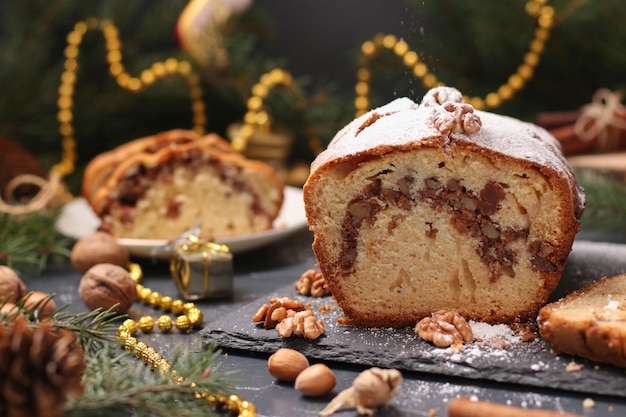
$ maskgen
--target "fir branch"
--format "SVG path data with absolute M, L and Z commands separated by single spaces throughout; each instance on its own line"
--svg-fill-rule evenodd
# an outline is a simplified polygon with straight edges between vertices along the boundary
M 68 260 L 71 252 L 69 248 L 71 239 L 60 232 L 56 227 L 56 223 L 61 211 L 48 212 L 42 211 L 27 214 L 23 216 L 18 216 L 6 213 L 0 213 L 0 263 L 16 270 L 27 270 L 39 273 L 44 270 L 50 258 L 57 256 Z
M 71 399 L 67 402 L 64 417 L 74 417 L 88 415 L 95 417 L 110 417 L 122 415 L 168 417 L 174 415 L 181 417 L 194 417 L 219 415 L 208 403 L 206 399 L 197 399 L 195 394 L 203 392 L 219 395 L 232 393 L 235 380 L 231 378 L 236 372 L 218 372 L 220 365 L 215 362 L 222 353 L 212 345 L 198 355 L 178 348 L 170 362 L 171 369 L 184 378 L 181 382 L 175 381 L 172 371 L 167 374 L 152 370 L 128 352 L 116 353 L 113 348 L 103 349 L 87 357 L 87 369 L 83 376 L 85 391 L 80 397 Z
M 86 353 L 99 351 L 107 345 L 116 342 L 117 338 L 114 334 L 114 330 L 119 321 L 125 319 L 126 315 L 120 315 L 115 311 L 116 305 L 107 310 L 97 309 L 87 312 L 75 314 L 66 311 L 69 304 L 63 306 L 53 313 L 50 318 L 53 322 L 55 327 L 68 329 L 76 333 L 79 339 L 79 343 L 84 346 Z
M 584 229 L 591 229 L 605 231 L 611 231 L 626 232 L 626 185 L 610 178 L 606 175 L 594 174 L 587 172 L 579 172 L 577 175 L 578 184 L 584 188 L 586 194 L 587 202 L 584 214 L 581 220 L 581 227 Z

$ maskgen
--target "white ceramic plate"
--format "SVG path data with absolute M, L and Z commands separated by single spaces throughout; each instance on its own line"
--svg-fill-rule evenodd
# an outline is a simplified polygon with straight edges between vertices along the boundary
M 275 219 L 273 229 L 257 233 L 221 239 L 216 242 L 227 245 L 232 253 L 238 253 L 257 248 L 281 240 L 296 231 L 306 227 L 307 223 L 302 196 L 302 190 L 298 187 L 285 187 L 284 201 L 279 216 Z M 63 233 L 71 237 L 78 239 L 96 231 L 101 221 L 83 198 L 78 198 L 64 207 L 57 223 L 57 228 Z M 168 241 L 155 239 L 129 239 L 121 238 L 117 241 L 127 248 L 132 255 L 151 257 L 153 248 L 165 245 Z M 168 257 L 169 253 L 161 252 L 156 257 Z

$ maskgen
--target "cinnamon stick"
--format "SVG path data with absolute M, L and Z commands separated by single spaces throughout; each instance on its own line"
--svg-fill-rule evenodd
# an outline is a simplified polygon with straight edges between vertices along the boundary
M 567 125 L 574 124 L 581 114 L 581 110 L 577 110 L 573 111 L 547 112 L 539 113 L 536 117 L 535 123 L 540 126 L 548 130 L 560 127 Z
M 448 417 L 583 417 L 577 414 L 563 413 L 551 410 L 522 408 L 504 405 L 490 402 L 480 401 L 475 401 L 462 397 L 449 400 L 448 408 Z

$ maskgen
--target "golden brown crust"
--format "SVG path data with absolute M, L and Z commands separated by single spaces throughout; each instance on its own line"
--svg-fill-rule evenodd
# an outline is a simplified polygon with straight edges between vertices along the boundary
M 119 163 L 128 157 L 143 152 L 153 153 L 165 146 L 175 143 L 183 144 L 198 139 L 198 135 L 192 131 L 179 129 L 169 131 L 137 139 L 123 144 L 109 151 L 100 154 L 90 161 L 86 167 L 83 175 L 82 192 L 83 197 L 91 201 L 95 194 L 107 180 Z
M 538 323 L 541 336 L 547 341 L 555 353 L 564 353 L 582 357 L 598 362 L 608 363 L 622 367 L 626 367 L 626 274 L 600 279 L 572 293 L 560 300 L 545 306 L 540 310 L 538 317 Z
M 244 158 L 236 152 L 228 143 L 216 134 L 209 134 L 200 138 L 193 131 L 175 130 L 148 137 L 139 139 L 120 146 L 107 155 L 94 159 L 93 178 L 85 176 L 83 184 L 88 184 L 90 198 L 88 200 L 97 215 L 102 215 L 108 196 L 117 185 L 121 178 L 127 175 L 129 171 L 138 166 L 155 166 L 164 161 L 172 159 L 175 154 L 183 154 L 191 150 L 201 148 L 207 153 L 226 156 L 230 159 L 238 160 Z

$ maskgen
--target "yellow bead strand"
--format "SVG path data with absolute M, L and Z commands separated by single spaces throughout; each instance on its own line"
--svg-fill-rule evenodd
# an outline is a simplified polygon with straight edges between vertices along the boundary
M 516 72 L 509 77 L 506 82 L 497 89 L 483 97 L 465 97 L 465 100 L 475 108 L 482 110 L 496 108 L 519 92 L 534 75 L 534 71 L 539 62 L 554 23 L 554 8 L 546 4 L 549 0 L 529 0 L 525 7 L 526 13 L 535 18 L 537 23 L 533 39 L 530 43 L 528 52 L 524 54 L 522 62 L 518 67 Z M 358 70 L 357 75 L 355 106 L 357 117 L 367 112 L 371 107 L 369 96 L 372 73 L 367 67 L 369 61 L 377 56 L 384 49 L 390 50 L 402 60 L 403 65 L 407 67 L 416 78 L 420 79 L 426 90 L 437 86 L 444 85 L 429 69 L 427 65 L 421 61 L 419 55 L 410 49 L 407 43 L 390 34 L 378 34 L 374 38 L 363 43 L 361 49 L 365 64 Z
M 106 58 L 109 68 L 109 73 L 121 88 L 134 93 L 138 93 L 162 79 L 171 76 L 181 76 L 186 79 L 190 90 L 191 106 L 193 121 L 193 130 L 200 134 L 205 132 L 206 119 L 202 88 L 200 84 L 200 78 L 192 69 L 191 64 L 187 61 L 169 58 L 162 62 L 156 62 L 149 68 L 142 71 L 139 77 L 133 77 L 126 70 L 122 60 L 121 43 L 118 29 L 110 20 L 92 18 L 76 23 L 73 30 L 67 34 L 67 43 L 64 53 L 65 62 L 58 93 L 57 107 L 58 109 L 57 118 L 62 139 L 62 160 L 51 168 L 54 172 L 64 177 L 73 172 L 77 158 L 73 111 L 74 105 L 75 85 L 77 80 L 79 49 L 85 34 L 90 30 L 100 30 L 105 38 Z
M 283 69 L 275 68 L 261 76 L 256 84 L 251 87 L 251 95 L 247 102 L 247 111 L 244 116 L 243 121 L 243 125 L 231 142 L 232 146 L 239 152 L 244 152 L 256 129 L 269 130 L 272 121 L 270 115 L 264 105 L 264 101 L 271 91 L 278 86 L 282 86 L 296 93 L 299 99 L 303 100 L 303 97 L 291 74 Z M 307 129 L 308 145 L 315 155 L 321 152 L 323 148 L 312 124 L 308 123 Z
M 143 276 L 141 268 L 138 264 L 132 262 L 129 266 L 130 277 L 136 282 L 139 301 L 147 305 L 167 311 L 173 314 L 179 314 L 175 321 L 167 314 L 158 317 L 157 325 L 163 333 L 168 333 L 174 325 L 183 333 L 202 326 L 203 315 L 201 310 L 193 303 L 186 303 L 181 300 L 173 300 L 168 296 L 163 296 L 157 292 L 143 286 L 141 282 Z M 154 326 L 154 319 L 149 316 L 143 316 L 137 321 L 130 319 L 124 320 L 116 332 L 120 345 L 154 370 L 158 370 L 166 375 L 171 374 L 176 382 L 183 382 L 183 378 L 177 375 L 175 371 L 171 370 L 171 365 L 168 360 L 144 342 L 138 341 L 136 337 L 139 330 L 145 333 L 150 333 Z M 221 395 L 215 395 L 199 391 L 194 394 L 197 399 L 204 399 L 217 411 L 225 411 L 240 417 L 256 417 L 256 408 L 252 402 L 246 401 L 239 396 L 234 394 L 229 396 Z

